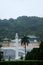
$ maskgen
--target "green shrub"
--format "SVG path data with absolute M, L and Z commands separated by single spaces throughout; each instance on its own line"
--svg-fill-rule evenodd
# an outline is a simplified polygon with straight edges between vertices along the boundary
M 26 60 L 24 61 L 0 61 L 0 65 L 43 65 L 43 60 Z

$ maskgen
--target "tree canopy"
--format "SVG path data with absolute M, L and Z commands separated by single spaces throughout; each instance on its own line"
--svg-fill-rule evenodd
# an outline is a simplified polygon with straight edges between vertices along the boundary
M 43 37 L 43 18 L 37 17 L 33 17 L 21 16 L 22 17 L 18 17 L 17 19 L 10 18 L 9 20 L 5 19 L 1 20 L 0 18 L 0 35 L 3 39 L 3 37 L 14 38 L 16 32 L 17 33 L 20 35 L 20 36 L 26 34 L 32 34 L 40 36 L 42 39 Z
M 40 46 L 39 48 L 33 48 L 33 50 L 32 51 L 27 53 L 26 58 L 26 60 L 43 60 L 43 41 L 41 41 Z

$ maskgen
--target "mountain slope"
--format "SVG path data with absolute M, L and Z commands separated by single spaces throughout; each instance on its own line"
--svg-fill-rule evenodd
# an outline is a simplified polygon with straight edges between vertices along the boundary
M 17 19 L 10 18 L 8 21 L 7 19 L 1 20 L 0 18 L 0 36 L 5 37 L 14 38 L 16 32 L 20 34 L 18 35 L 29 34 L 34 34 L 40 36 L 42 39 L 43 37 L 43 18 L 37 17 L 33 17 L 21 16 L 22 17 L 18 17 Z

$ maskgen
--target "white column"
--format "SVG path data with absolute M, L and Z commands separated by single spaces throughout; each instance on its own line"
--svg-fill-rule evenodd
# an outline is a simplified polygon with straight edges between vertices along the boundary
M 17 32 L 15 38 L 16 50 L 16 54 L 15 52 L 16 56 L 15 59 L 18 59 L 18 33 Z

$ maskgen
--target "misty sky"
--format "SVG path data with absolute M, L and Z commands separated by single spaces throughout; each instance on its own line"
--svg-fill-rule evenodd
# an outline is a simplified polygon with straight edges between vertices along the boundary
M 5 19 L 14 18 L 14 19 L 17 18 L 19 16 L 34 16 L 43 17 L 43 0 L 0 0 L 0 19 L 4 19 L 7 18 Z

